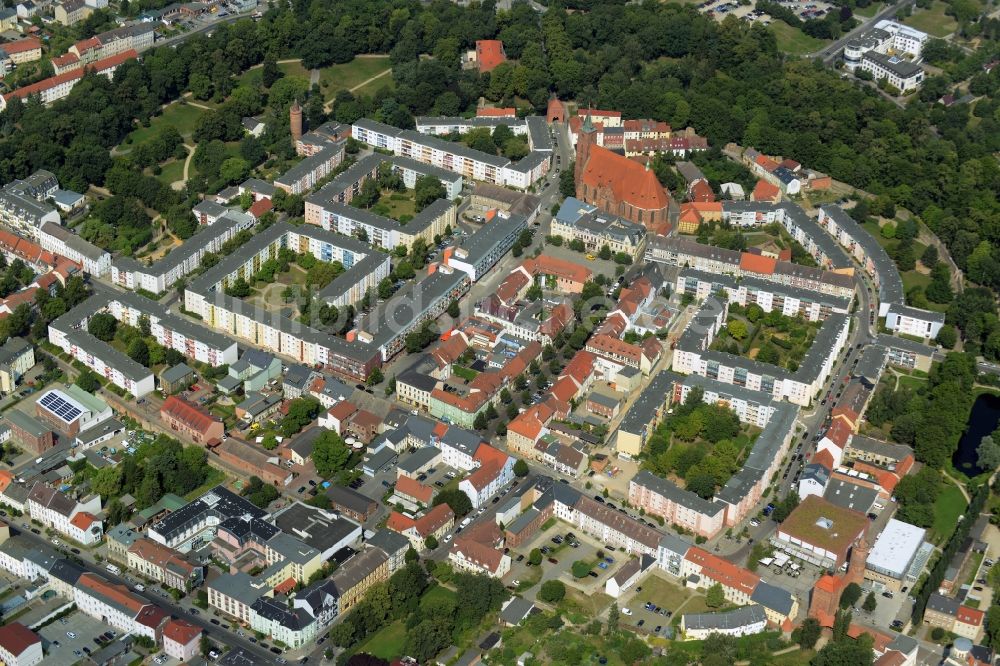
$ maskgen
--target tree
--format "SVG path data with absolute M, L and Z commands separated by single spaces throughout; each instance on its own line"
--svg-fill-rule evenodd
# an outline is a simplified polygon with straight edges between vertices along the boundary
M 144 366 L 149 366 L 150 356 L 150 351 L 146 342 L 141 338 L 137 337 L 130 342 L 127 348 L 126 353 L 131 359 Z
M 953 349 L 957 342 L 958 337 L 955 327 L 949 324 L 945 324 L 940 330 L 936 338 L 937 343 L 946 349 Z
M 1000 647 L 1000 605 L 993 604 L 987 612 L 985 620 L 985 629 L 986 637 L 989 647 L 995 651 Z
M 514 473 L 518 478 L 522 478 L 526 477 L 529 473 L 529 468 L 527 463 L 522 459 L 518 459 L 515 463 L 513 469 Z
M 444 186 L 437 177 L 430 175 L 426 175 L 418 178 L 415 183 L 414 190 L 414 198 L 416 211 L 419 212 L 438 199 L 443 199 L 447 198 L 447 192 Z
M 109 342 L 114 339 L 117 328 L 118 322 L 111 313 L 100 312 L 92 315 L 88 322 L 88 332 L 95 337 L 102 341 Z
M 448 505 L 457 517 L 463 517 L 472 511 L 473 507 L 471 500 L 465 492 L 457 488 L 451 488 L 437 493 L 432 502 L 433 507 L 444 503 Z
M 725 594 L 721 584 L 715 583 L 706 591 L 706 605 L 711 608 L 721 608 L 725 603 Z
M 874 592 L 869 592 L 864 601 L 862 608 L 869 613 L 874 611 L 877 607 L 877 599 Z
M 860 598 L 862 594 L 862 588 L 856 583 L 850 583 L 843 590 L 839 603 L 841 609 L 847 609 L 854 606 Z
M 326 430 L 314 441 L 312 457 L 317 473 L 325 479 L 346 468 L 351 456 L 351 452 L 339 435 L 335 431 Z
M 374 367 L 366 380 L 366 384 L 370 387 L 375 386 L 379 384 L 384 380 L 384 376 L 379 367 Z
M 921 256 L 920 260 L 923 265 L 929 269 L 933 269 L 937 263 L 939 257 L 937 247 L 932 244 L 927 246 Z
M 249 296 L 252 290 L 248 282 L 242 277 L 237 277 L 225 290 L 226 295 L 235 298 L 245 298 Z
M 539 548 L 535 548 L 530 551 L 528 559 L 528 563 L 533 566 L 537 566 L 541 564 L 542 560 L 542 554 Z
M 575 578 L 586 578 L 591 570 L 591 565 L 584 561 L 580 560 L 575 560 L 571 566 L 571 572 Z
M 439 544 L 437 539 L 432 535 L 428 535 L 425 539 L 424 543 L 428 550 L 433 550 L 437 548 Z
M 856 639 L 846 639 L 830 641 L 823 648 L 811 661 L 811 666 L 872 666 L 874 659 L 874 654 L 872 650 L 872 640 L 869 634 L 863 634 Z
M 987 471 L 992 471 L 1000 467 L 1000 444 L 996 443 L 991 435 L 987 435 L 981 439 L 981 441 L 977 448 L 977 464 L 980 469 Z
M 783 498 L 777 503 L 771 515 L 772 520 L 779 523 L 783 522 L 792 512 L 799 505 L 800 499 L 796 491 L 792 490 Z
M 560 174 L 559 181 L 559 191 L 562 196 L 569 197 L 576 195 L 575 170 L 575 162 L 570 162 Z
M 748 336 L 748 330 L 746 325 L 741 319 L 734 319 L 727 324 L 726 328 L 729 335 L 736 340 L 742 341 Z
M 798 638 L 798 642 L 801 647 L 805 649 L 812 649 L 815 645 L 821 635 L 822 627 L 818 620 L 811 617 L 807 617 L 799 628 Z
M 612 635 L 618 634 L 620 618 L 620 612 L 617 603 L 613 603 L 609 609 L 608 613 L 607 630 L 608 635 Z
M 75 382 L 75 384 L 83 390 L 89 393 L 95 393 L 100 389 L 101 385 L 100 379 L 96 373 L 89 369 L 86 369 L 80 373 Z
M 538 596 L 541 601 L 552 604 L 558 603 L 565 597 L 566 591 L 565 584 L 558 580 L 549 580 L 541 585 Z
M 685 478 L 685 488 L 705 499 L 709 499 L 714 495 L 715 489 L 715 479 L 713 475 L 708 473 L 696 473 Z
M 457 319 L 461 314 L 459 305 L 457 300 L 452 299 L 447 309 L 447 314 L 454 319 Z

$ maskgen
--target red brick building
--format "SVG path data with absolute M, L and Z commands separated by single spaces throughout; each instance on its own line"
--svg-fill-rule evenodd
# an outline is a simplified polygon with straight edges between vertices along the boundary
M 175 396 L 170 396 L 165 401 L 160 411 L 160 417 L 170 428 L 196 443 L 206 444 L 222 440 L 225 433 L 225 427 L 223 422 L 193 404 Z
M 588 115 L 580 129 L 578 138 L 575 170 L 576 197 L 610 213 L 659 231 L 669 230 L 671 198 L 649 167 L 597 145 L 596 130 Z

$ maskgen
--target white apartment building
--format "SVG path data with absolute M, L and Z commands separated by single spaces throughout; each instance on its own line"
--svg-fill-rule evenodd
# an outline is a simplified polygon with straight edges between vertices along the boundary
M 97 495 L 92 496 L 82 503 L 75 500 L 41 482 L 36 482 L 29 493 L 27 503 L 27 509 L 31 518 L 56 531 L 84 545 L 89 545 L 101 541 L 103 537 L 103 524 L 95 517 L 101 510 L 101 498 Z
M 111 269 L 111 254 L 85 240 L 69 229 L 56 222 L 44 222 L 38 231 L 39 243 L 43 249 L 81 264 L 87 273 L 100 277 L 106 275 Z
M 162 625 L 169 619 L 169 614 L 142 598 L 130 592 L 125 586 L 114 584 L 95 574 L 83 573 L 77 583 L 74 600 L 79 610 L 100 621 L 123 632 L 146 637 L 156 642 Z

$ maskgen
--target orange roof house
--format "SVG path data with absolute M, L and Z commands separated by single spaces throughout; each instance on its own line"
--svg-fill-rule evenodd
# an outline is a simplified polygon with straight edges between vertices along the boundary
M 775 259 L 760 255 L 756 255 L 749 253 L 742 253 L 740 260 L 740 268 L 743 271 L 765 275 L 770 275 L 774 273 L 777 263 Z
M 767 202 L 776 203 L 780 202 L 781 194 L 780 189 L 776 186 L 764 180 L 758 180 L 751 194 L 750 201 L 761 202 Z
M 708 182 L 700 178 L 692 183 L 688 190 L 688 197 L 690 201 L 701 202 L 711 202 L 715 201 L 715 194 Z
M 680 212 L 678 220 L 678 232 L 688 234 L 696 234 L 703 221 L 702 215 L 692 203 L 683 203 L 680 207 Z
M 169 396 L 164 402 L 160 412 L 161 419 L 168 424 L 171 429 L 185 434 L 197 443 L 206 443 L 216 440 L 221 440 L 224 435 L 225 426 L 221 420 L 204 411 L 193 404 L 175 396 Z
M 516 117 L 516 109 L 513 107 L 485 107 L 477 109 L 476 115 L 478 117 Z
M 758 154 L 754 163 L 767 172 L 770 173 L 780 166 L 777 162 L 762 154 Z
M 415 501 L 429 506 L 433 497 L 433 488 L 427 486 L 412 478 L 402 475 L 397 479 L 395 490 L 396 494 L 402 495 Z
M 480 74 L 489 72 L 507 60 L 502 41 L 496 40 L 478 40 L 476 43 L 476 60 Z
M 586 121 L 581 129 L 578 145 L 578 156 L 577 198 L 634 222 L 650 227 L 667 219 L 671 200 L 666 190 L 648 167 L 595 144 L 588 145 Z

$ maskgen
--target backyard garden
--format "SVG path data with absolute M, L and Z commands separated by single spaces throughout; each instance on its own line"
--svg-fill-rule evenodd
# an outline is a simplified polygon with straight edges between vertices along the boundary
M 712 343 L 711 349 L 752 359 L 760 362 L 778 366 L 790 371 L 795 372 L 811 346 L 822 323 L 818 321 L 807 321 L 802 318 L 787 316 L 775 310 L 765 314 L 760 306 L 753 304 L 744 307 L 733 303 L 730 308 L 726 324 Z

